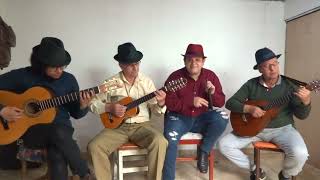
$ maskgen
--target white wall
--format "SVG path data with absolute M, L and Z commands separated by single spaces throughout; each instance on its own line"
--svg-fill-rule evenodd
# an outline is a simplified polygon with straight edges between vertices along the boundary
M 205 66 L 215 71 L 219 76 L 226 94 L 228 98 L 248 79 L 259 74 L 251 68 L 255 63 L 254 54 L 257 49 L 267 46 L 273 49 L 277 53 L 284 53 L 285 41 L 284 4 L 280 2 L 266 2 L 255 0 L 204 0 L 200 1 L 190 0 L 181 1 L 177 0 L 137 0 L 133 1 L 117 0 L 97 0 L 93 1 L 81 0 L 30 0 L 26 1 L 14 0 L 6 0 L 7 4 L 6 15 L 8 23 L 13 27 L 17 37 L 17 47 L 12 50 L 12 64 L 8 70 L 28 65 L 32 47 L 40 42 L 42 36 L 57 36 L 65 42 L 65 46 L 72 56 L 72 61 L 67 71 L 72 72 L 77 78 L 81 87 L 86 88 L 97 85 L 107 77 L 119 71 L 118 65 L 113 59 L 119 44 L 129 41 L 133 42 L 137 48 L 145 54 L 141 66 L 141 70 L 155 79 L 156 86 L 160 87 L 171 72 L 183 66 L 182 55 L 189 43 L 200 43 L 204 46 L 205 54 L 208 57 Z M 89 139 L 99 132 L 102 127 L 99 118 L 90 114 L 79 121 L 74 121 L 75 128 L 77 129 L 76 136 L 83 150 L 84 150 Z M 283 55 L 279 60 L 283 70 Z
M 320 7 L 320 1 L 318 0 L 286 0 L 285 3 L 285 18 L 286 20 L 304 13 L 309 11 L 315 8 Z
M 7 13 L 5 13 L 6 5 L 6 0 L 0 0 L 0 15 L 3 19 L 5 17 L 3 16 Z

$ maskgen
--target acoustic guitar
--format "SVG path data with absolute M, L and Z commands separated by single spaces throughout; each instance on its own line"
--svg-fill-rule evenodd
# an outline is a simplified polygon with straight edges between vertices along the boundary
M 248 113 L 245 113 L 231 112 L 230 117 L 231 124 L 233 129 L 233 132 L 237 135 L 247 137 L 251 137 L 256 135 L 260 132 L 278 115 L 280 106 L 290 101 L 290 99 L 294 96 L 293 92 L 289 92 L 288 94 L 279 98 L 273 100 L 269 102 L 269 101 L 250 100 L 245 102 L 246 105 L 252 105 L 260 107 L 262 110 L 266 111 L 264 115 L 265 116 L 263 116 L 259 118 L 255 118 Z M 315 90 L 316 91 L 320 89 L 320 80 L 312 81 L 313 82 L 306 84 L 306 88 L 311 91 Z
M 53 93 L 47 89 L 39 86 L 33 87 L 27 90 L 23 94 L 18 94 L 8 91 L 0 90 L 0 104 L 16 107 L 21 109 L 24 111 L 21 119 L 14 122 L 9 122 L 1 118 L 0 129 L 0 145 L 10 144 L 22 136 L 26 131 L 30 127 L 37 124 L 47 123 L 51 123 L 54 119 L 57 112 L 56 107 L 68 103 L 79 100 L 80 92 L 94 92 L 95 94 L 112 90 L 116 89 L 121 87 L 121 83 L 117 80 L 112 80 L 105 83 L 95 87 L 88 89 L 83 90 L 79 92 L 75 92 L 62 96 L 54 97 Z
M 102 120 L 103 125 L 107 128 L 113 129 L 118 127 L 122 124 L 125 119 L 135 116 L 139 113 L 138 106 L 143 103 L 155 97 L 156 96 L 154 92 L 151 93 L 146 95 L 138 99 L 134 100 L 130 97 L 126 97 L 117 102 L 125 107 L 126 105 L 126 111 L 124 116 L 122 117 L 118 117 L 108 112 L 100 114 L 101 122 Z M 179 78 L 179 79 L 168 82 L 165 86 L 160 89 L 166 91 L 171 91 L 173 92 L 186 86 L 187 80 L 188 79 L 183 78 Z

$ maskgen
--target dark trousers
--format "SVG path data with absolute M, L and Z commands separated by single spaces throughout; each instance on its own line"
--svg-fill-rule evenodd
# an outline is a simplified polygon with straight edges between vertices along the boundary
M 203 136 L 202 142 L 200 146 L 201 150 L 209 153 L 213 147 L 216 141 L 225 129 L 229 119 L 225 119 L 219 111 L 213 110 L 202 114 L 197 117 L 190 117 L 184 116 L 180 114 L 172 112 L 168 112 L 165 117 L 164 126 L 164 135 L 168 141 L 168 146 L 165 159 L 163 170 L 163 180 L 174 180 L 175 178 L 176 161 L 177 151 L 177 147 L 182 136 L 188 132 L 201 133 Z
M 50 167 L 50 179 L 55 180 L 68 180 L 68 164 L 73 174 L 77 174 L 81 177 L 86 175 L 89 171 L 87 164 L 80 156 L 80 150 L 76 142 L 72 137 L 74 130 L 73 128 L 68 126 L 63 125 L 51 124 L 46 125 L 37 125 L 32 127 L 24 134 L 22 138 L 25 146 L 30 149 L 47 148 L 48 154 L 48 163 Z

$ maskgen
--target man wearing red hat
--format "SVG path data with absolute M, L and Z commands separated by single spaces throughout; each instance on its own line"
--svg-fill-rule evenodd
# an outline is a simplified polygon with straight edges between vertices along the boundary
M 225 102 L 225 97 L 219 80 L 215 73 L 208 69 L 203 68 L 206 57 L 204 55 L 202 46 L 198 44 L 189 44 L 184 57 L 184 67 L 172 73 L 169 77 L 166 82 L 167 83 L 174 79 L 177 79 L 182 77 L 187 79 L 188 82 L 185 88 L 172 92 L 167 92 L 166 100 L 167 112 L 165 116 L 164 127 L 164 135 L 168 141 L 168 145 L 163 172 L 163 180 L 171 180 L 175 179 L 175 173 L 177 150 L 177 146 L 181 137 L 188 132 L 192 132 L 201 133 L 203 136 L 202 144 L 198 150 L 198 159 L 197 166 L 201 173 L 207 173 L 208 167 L 208 155 L 218 138 L 224 131 L 228 121 L 227 120 L 228 118 L 224 116 L 219 112 L 215 110 L 208 110 L 210 99 L 212 100 L 212 105 L 216 107 L 222 107 Z

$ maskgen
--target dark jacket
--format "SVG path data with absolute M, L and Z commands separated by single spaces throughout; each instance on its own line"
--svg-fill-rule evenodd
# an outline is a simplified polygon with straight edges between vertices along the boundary
M 24 68 L 16 69 L 1 75 L 0 76 L 0 90 L 5 90 L 20 94 L 32 87 L 37 86 L 44 87 L 52 91 L 54 95 L 59 96 L 65 95 L 70 93 L 79 91 L 79 87 L 77 81 L 73 75 L 65 71 L 59 79 L 53 79 L 49 77 L 36 74 L 31 70 L 31 67 L 26 67 Z M 79 101 L 74 101 L 76 102 L 66 104 L 58 107 L 57 114 L 53 122 L 57 124 L 63 124 L 71 127 L 70 115 L 71 116 L 76 119 L 78 119 L 86 115 L 88 108 L 84 110 L 80 110 L 80 105 Z

